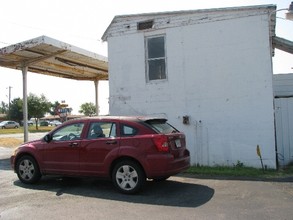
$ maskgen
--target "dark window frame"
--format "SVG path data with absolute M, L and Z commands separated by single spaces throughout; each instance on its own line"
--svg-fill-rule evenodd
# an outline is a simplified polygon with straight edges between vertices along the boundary
M 164 81 L 167 80 L 167 67 L 166 38 L 165 33 L 161 35 L 149 36 L 145 37 L 145 50 L 146 74 L 147 82 L 159 81 L 160 80 Z M 160 45 L 159 39 L 163 39 L 163 45 Z M 153 54 L 157 53 L 161 55 L 157 56 Z

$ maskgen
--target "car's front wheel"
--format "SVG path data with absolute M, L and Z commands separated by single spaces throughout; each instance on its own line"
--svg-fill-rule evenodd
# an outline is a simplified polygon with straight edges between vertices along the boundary
M 37 163 L 35 159 L 33 157 L 26 155 L 24 156 L 23 156 L 17 161 L 16 168 L 17 175 L 20 181 L 24 183 L 29 184 L 35 183 L 41 178 L 41 174 Z
M 115 166 L 112 173 L 112 180 L 116 188 L 121 192 L 127 194 L 133 194 L 138 192 L 143 186 L 146 180 L 146 178 L 144 172 L 138 163 L 135 162 L 130 160 L 124 160 L 119 162 L 115 165 Z

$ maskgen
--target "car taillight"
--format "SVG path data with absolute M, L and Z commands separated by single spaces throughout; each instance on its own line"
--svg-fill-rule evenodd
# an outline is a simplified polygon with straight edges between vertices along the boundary
M 168 137 L 165 135 L 159 135 L 154 137 L 154 142 L 156 147 L 159 152 L 168 152 L 169 150 Z

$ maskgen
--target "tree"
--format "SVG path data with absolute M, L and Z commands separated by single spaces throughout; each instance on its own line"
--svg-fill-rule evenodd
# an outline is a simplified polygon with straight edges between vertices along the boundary
M 8 112 L 8 104 L 6 104 L 6 103 L 2 101 L 0 107 L 0 113 L 3 114 L 7 114 Z
M 11 119 L 9 120 L 14 120 L 20 122 L 23 118 L 23 102 L 21 98 L 16 98 L 12 100 L 10 104 L 10 108 L 8 112 L 8 116 L 7 118 Z
M 44 117 L 45 113 L 50 112 L 50 110 L 52 103 L 48 101 L 46 97 L 43 94 L 39 97 L 31 93 L 30 93 L 27 100 L 28 104 L 28 112 L 30 116 L 36 119 L 36 128 L 38 131 L 38 124 L 39 118 L 40 118 Z
M 60 105 L 61 104 L 57 101 L 55 101 L 55 102 L 51 104 L 50 111 L 49 110 L 50 115 L 58 115 L 58 108 Z
M 89 103 L 85 103 L 80 106 L 79 114 L 80 113 L 82 113 L 87 116 L 91 116 L 95 114 L 96 114 L 96 108 L 94 104 L 90 102 Z

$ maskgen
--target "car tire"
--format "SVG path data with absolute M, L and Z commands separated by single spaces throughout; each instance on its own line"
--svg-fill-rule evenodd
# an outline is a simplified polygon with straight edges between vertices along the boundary
M 115 166 L 112 173 L 112 180 L 115 187 L 121 192 L 127 194 L 133 194 L 139 192 L 142 188 L 146 181 L 146 178 L 143 170 L 139 164 L 133 161 L 129 160 L 123 160 L 119 162 L 115 165 Z
M 18 159 L 17 163 L 16 164 L 16 172 L 18 177 L 20 181 L 26 184 L 32 184 L 38 182 L 41 177 L 41 173 L 40 172 L 39 167 L 36 161 L 33 157 L 26 155 Z

